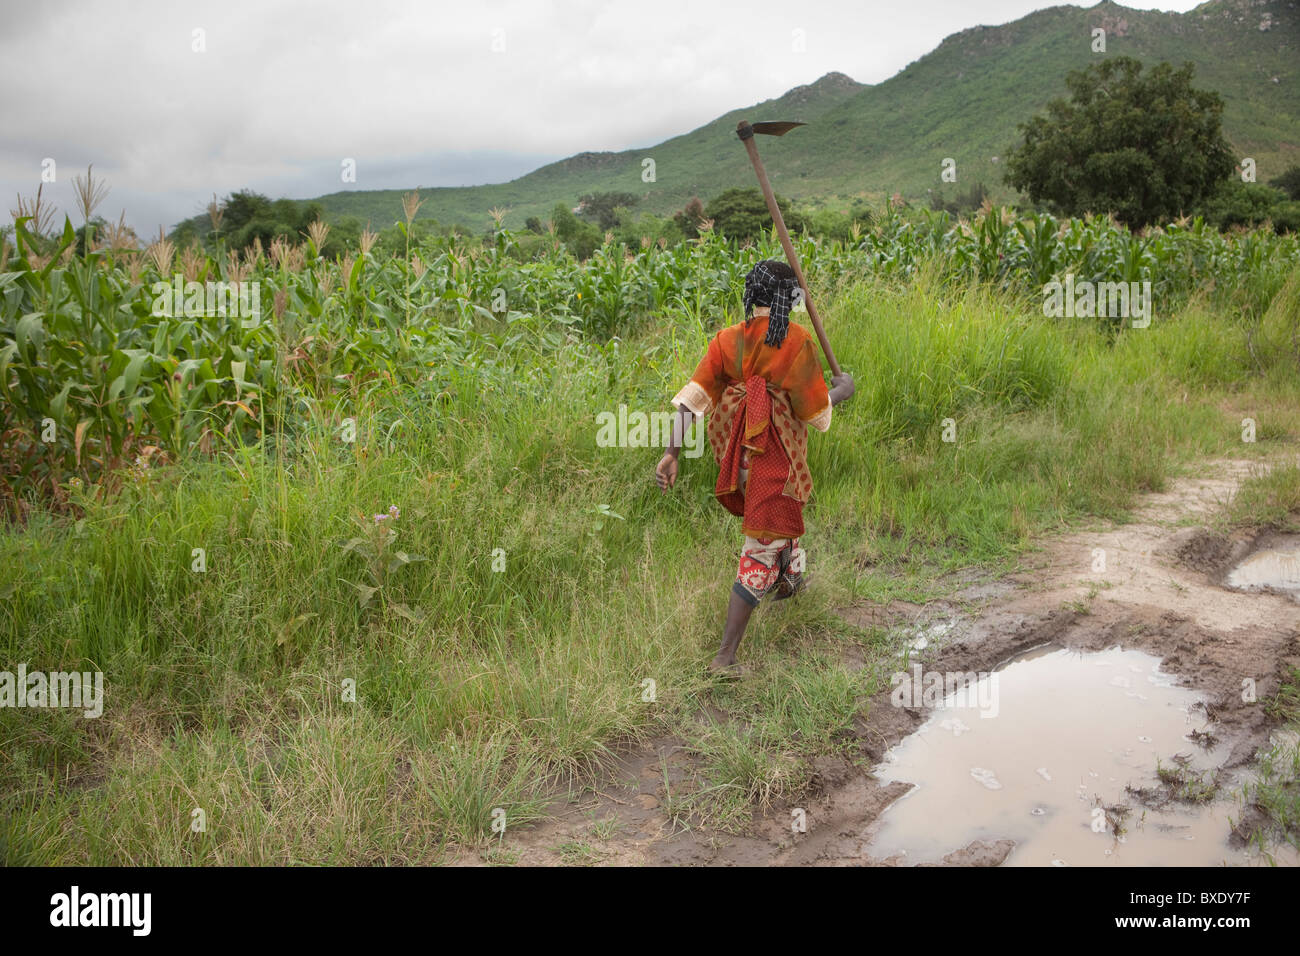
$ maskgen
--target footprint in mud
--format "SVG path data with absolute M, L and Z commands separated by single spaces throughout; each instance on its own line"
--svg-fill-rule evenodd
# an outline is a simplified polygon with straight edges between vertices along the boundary
M 960 736 L 964 733 L 968 732 L 972 729 L 962 721 L 956 718 L 942 720 L 940 724 L 940 728 L 951 732 L 955 736 Z

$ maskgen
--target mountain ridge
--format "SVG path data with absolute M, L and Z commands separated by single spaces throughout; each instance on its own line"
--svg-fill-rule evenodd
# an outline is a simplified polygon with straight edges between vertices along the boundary
M 936 47 L 881 83 L 865 84 L 835 70 L 772 99 L 730 111 L 712 121 L 648 147 L 606 152 L 585 151 L 545 165 L 506 183 L 422 189 L 422 218 L 486 228 L 491 207 L 506 208 L 506 224 L 517 229 L 528 215 L 545 219 L 558 201 L 573 206 L 581 194 L 597 191 L 631 192 L 641 197 L 635 212 L 671 213 L 696 195 L 706 200 L 732 185 L 752 186 L 753 174 L 733 132 L 738 119 L 800 119 L 810 124 L 785 137 L 762 140 L 763 157 L 775 189 L 807 204 L 843 208 L 859 198 L 875 202 L 895 193 L 922 201 L 933 191 L 945 194 L 983 181 L 1000 201 L 1014 196 L 1001 182 L 1000 158 L 1020 140 L 1016 127 L 1065 92 L 1065 74 L 1106 56 L 1132 55 L 1149 65 L 1164 60 L 1196 63 L 1196 85 L 1217 90 L 1225 98 L 1224 132 L 1239 153 L 1255 158 L 1263 181 L 1300 162 L 1300 0 L 1211 0 L 1184 14 L 1137 10 L 1106 0 L 1088 8 L 1069 5 L 1047 7 L 1005 24 L 970 26 L 947 36 Z M 349 190 L 318 197 L 328 220 L 350 215 L 383 226 L 397 218 L 402 190 Z M 941 162 L 949 157 L 957 162 L 957 184 L 940 182 Z M 1092 52 L 1094 28 L 1106 30 L 1105 54 Z M 655 160 L 655 181 L 642 181 L 643 159 Z

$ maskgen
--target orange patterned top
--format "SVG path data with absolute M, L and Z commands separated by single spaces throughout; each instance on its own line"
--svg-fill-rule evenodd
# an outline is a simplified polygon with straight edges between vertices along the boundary
M 782 493 L 801 504 L 807 501 L 813 488 L 806 458 L 806 426 L 825 432 L 830 426 L 831 406 L 818 351 L 808 331 L 793 322 L 780 349 L 764 343 L 769 317 L 757 313 L 752 319 L 724 328 L 714 337 L 690 381 L 674 398 L 673 405 L 684 405 L 697 416 L 711 412 L 707 435 L 719 464 L 723 465 L 735 415 L 745 408 L 745 381 L 756 375 L 767 381 L 771 399 L 771 421 L 790 468 Z M 740 467 L 749 467 L 748 455 L 743 456 Z
M 744 383 L 751 375 L 760 375 L 771 385 L 787 393 L 792 410 L 799 421 L 823 431 L 828 430 L 831 405 L 817 348 L 810 334 L 799 325 L 791 323 L 785 340 L 778 349 L 764 343 L 768 322 L 767 315 L 756 314 L 752 319 L 724 328 L 714 337 L 691 379 L 698 389 L 684 388 L 673 404 L 685 404 L 697 415 L 702 415 L 718 404 L 727 386 L 737 382 Z M 704 407 L 697 407 L 705 397 Z

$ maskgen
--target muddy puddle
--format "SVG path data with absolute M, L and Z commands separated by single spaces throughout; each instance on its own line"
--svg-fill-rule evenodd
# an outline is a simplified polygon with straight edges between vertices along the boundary
M 1229 573 L 1226 580 L 1228 586 L 1244 590 L 1267 589 L 1286 593 L 1300 601 L 1300 541 L 1289 546 L 1272 547 L 1255 551 L 1235 566 Z
M 1215 739 L 1199 694 L 1178 684 L 1154 655 L 1118 649 L 1084 654 L 1049 645 L 1029 651 L 974 681 L 912 669 L 895 690 L 902 705 L 934 708 L 924 725 L 887 752 L 876 773 L 880 779 L 915 785 L 880 815 L 869 832 L 868 853 L 877 860 L 892 857 L 904 865 L 935 861 L 975 840 L 1013 840 L 1016 845 L 1004 865 L 1031 866 L 1247 865 L 1261 862 L 1253 850 L 1229 847 L 1228 836 L 1242 805 L 1233 799 L 1243 781 L 1220 774 L 1215 800 L 1195 804 L 1179 798 L 1206 792 L 1228 749 Z M 1275 853 L 1277 863 L 1294 865 L 1298 860 Z

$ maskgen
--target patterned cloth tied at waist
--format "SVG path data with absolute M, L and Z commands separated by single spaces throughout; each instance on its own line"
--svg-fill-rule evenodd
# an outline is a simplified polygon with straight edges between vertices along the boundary
M 756 538 L 797 537 L 803 534 L 802 507 L 812 493 L 812 481 L 807 465 L 807 428 L 796 418 L 786 392 L 768 383 L 762 376 L 753 375 L 744 381 L 731 383 L 708 419 L 707 436 L 720 468 L 714 495 L 728 511 L 744 518 L 743 532 Z M 748 477 L 742 480 L 742 470 L 748 470 Z

